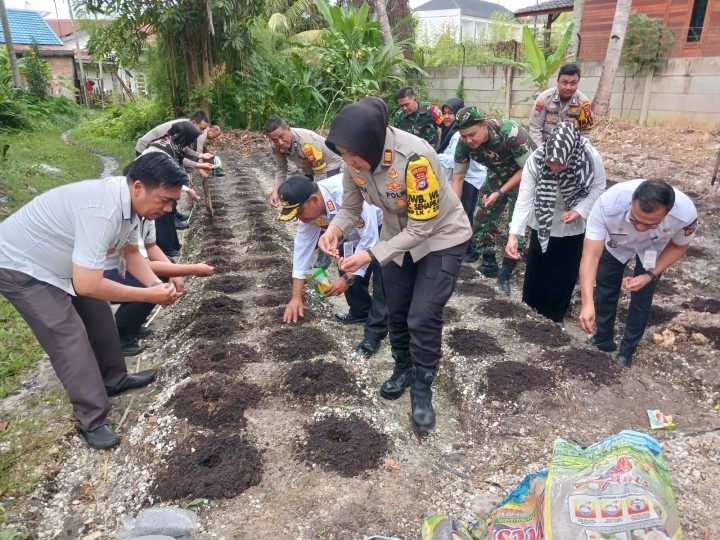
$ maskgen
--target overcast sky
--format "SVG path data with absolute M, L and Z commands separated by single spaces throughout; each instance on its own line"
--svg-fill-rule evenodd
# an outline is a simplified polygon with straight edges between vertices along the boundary
M 50 13 L 49 18 L 56 18 L 56 7 L 60 18 L 69 18 L 68 0 L 5 0 L 6 6 L 10 8 L 29 9 L 38 11 L 42 11 Z M 495 0 L 495 2 L 512 11 L 525 7 L 528 7 L 536 4 L 538 0 Z M 428 0 L 410 0 L 411 6 L 419 6 Z

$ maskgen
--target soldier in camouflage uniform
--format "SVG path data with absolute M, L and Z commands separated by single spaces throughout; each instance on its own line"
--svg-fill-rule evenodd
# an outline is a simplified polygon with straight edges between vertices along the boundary
M 475 107 L 467 107 L 458 111 L 457 118 L 461 139 L 456 148 L 452 184 L 456 194 L 461 193 L 465 175 L 471 159 L 487 167 L 487 179 L 480 191 L 482 196 L 478 201 L 473 223 L 473 237 L 477 245 L 477 252 L 483 255 L 483 262 L 477 271 L 486 277 L 496 277 L 503 292 L 510 294 L 509 280 L 517 261 L 504 254 L 502 268 L 498 267 L 495 254 L 495 238 L 500 232 L 500 220 L 507 205 L 508 212 L 508 225 L 511 220 L 523 166 L 536 147 L 528 132 L 515 121 L 489 119 Z M 517 244 L 521 251 L 524 247 L 524 239 L 520 237 Z
M 442 123 L 443 119 L 441 110 L 436 104 L 429 102 L 419 102 L 411 87 L 403 87 L 396 94 L 397 103 L 400 108 L 395 114 L 393 126 L 425 140 L 435 148 L 436 148 L 439 142 L 439 137 L 438 128 Z

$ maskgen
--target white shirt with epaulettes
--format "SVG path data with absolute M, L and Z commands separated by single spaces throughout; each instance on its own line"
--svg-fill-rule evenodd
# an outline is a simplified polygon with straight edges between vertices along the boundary
M 317 218 L 314 222 L 308 223 L 298 222 L 298 227 L 295 239 L 293 257 L 293 279 L 306 279 L 305 273 L 310 268 L 313 254 L 320 236 L 332 221 L 342 203 L 343 197 L 342 173 L 316 183 L 325 202 L 326 213 Z M 347 234 L 345 240 L 353 244 L 355 252 L 367 251 L 379 242 L 379 234 L 378 229 L 383 219 L 382 212 L 379 208 L 364 202 L 361 218 Z M 368 264 L 353 273 L 360 277 L 365 276 Z
M 646 180 L 641 179 L 623 182 L 609 188 L 596 202 L 589 216 L 585 235 L 588 240 L 604 240 L 606 249 L 620 262 L 625 263 L 635 254 L 639 256 L 644 268 L 654 268 L 656 259 L 671 240 L 677 245 L 688 245 L 695 236 L 698 222 L 697 210 L 689 197 L 674 187 L 675 203 L 670 211 L 656 228 L 641 231 L 637 230 L 629 220 L 632 203 L 632 195 L 640 184 Z

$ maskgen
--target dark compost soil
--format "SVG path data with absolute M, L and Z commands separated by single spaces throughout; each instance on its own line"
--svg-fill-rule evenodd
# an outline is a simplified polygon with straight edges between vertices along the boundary
M 286 361 L 290 362 L 300 360 L 308 360 L 319 355 L 326 354 L 334 349 L 335 343 L 333 339 L 320 329 L 313 327 L 302 327 L 302 329 L 292 328 L 284 328 L 271 332 L 266 338 L 265 343 L 268 348 L 274 352 L 277 359 L 281 361 Z
M 477 357 L 503 354 L 505 351 L 492 336 L 482 330 L 468 329 L 456 329 L 451 331 L 448 341 L 449 346 L 459 355 Z
M 206 281 L 206 288 L 210 290 L 227 293 L 235 293 L 243 291 L 250 287 L 253 283 L 252 279 L 247 277 L 235 275 L 216 275 Z
M 476 308 L 478 312 L 486 316 L 497 318 L 506 318 L 521 317 L 526 314 L 526 310 L 516 303 L 506 300 L 499 299 L 481 304 Z
M 199 374 L 211 371 L 221 373 L 236 374 L 245 364 L 262 361 L 259 352 L 246 344 L 230 343 L 223 341 L 203 341 L 198 343 L 192 351 L 187 361 L 187 366 L 192 373 Z
M 261 454 L 239 434 L 223 434 L 219 436 L 213 435 L 192 437 L 186 441 L 169 456 L 167 469 L 160 472 L 153 490 L 154 495 L 163 500 L 201 498 L 231 498 L 260 483 L 263 473 Z
M 614 361 L 614 357 L 610 354 L 588 349 L 575 349 L 568 351 L 547 351 L 541 356 L 541 361 L 554 365 L 559 365 L 571 375 L 580 379 L 592 382 L 596 385 L 610 385 L 616 383 L 622 375 L 622 368 Z
M 381 464 L 383 457 L 388 451 L 389 443 L 386 437 L 371 427 L 365 420 L 355 416 L 347 418 L 328 417 L 306 426 L 307 440 L 305 444 L 298 449 L 300 454 L 308 463 L 317 463 L 335 472 L 344 477 L 354 477 L 367 470 L 376 468 Z
M 532 320 L 518 320 L 507 323 L 511 328 L 518 333 L 521 339 L 526 340 L 542 347 L 560 347 L 568 344 L 572 341 L 567 334 L 550 322 L 539 322 Z
M 345 368 L 339 364 L 322 360 L 314 362 L 299 362 L 291 367 L 283 381 L 290 393 L 301 399 L 305 399 L 328 395 L 338 396 L 342 395 L 349 396 L 359 395 L 359 390 L 354 383 L 354 379 Z
M 522 392 L 530 390 L 545 390 L 553 387 L 554 375 L 552 371 L 527 364 L 522 362 L 507 361 L 492 365 L 487 372 L 487 398 L 491 400 L 496 399 L 502 401 L 515 401 Z

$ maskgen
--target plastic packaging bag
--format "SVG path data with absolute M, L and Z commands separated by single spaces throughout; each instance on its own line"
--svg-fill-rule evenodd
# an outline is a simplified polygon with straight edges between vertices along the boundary
M 677 540 L 681 538 L 681 529 L 669 474 L 659 443 L 650 436 L 634 431 L 623 431 L 585 449 L 561 439 L 556 440 L 546 485 L 545 504 L 545 533 L 547 540 L 579 539 L 584 540 Z
M 520 484 L 483 519 L 473 524 L 470 529 L 474 539 L 479 540 L 491 539 L 496 540 L 513 540 L 517 539 L 530 540 L 544 540 L 544 501 L 547 471 L 541 471 L 526 476 Z
M 420 536 L 421 540 L 472 540 L 470 533 L 460 522 L 458 519 L 452 516 L 437 515 L 433 515 L 427 517 L 424 521 Z
M 315 288 L 316 295 L 322 303 L 326 298 L 324 294 L 327 289 L 330 285 L 330 281 L 326 271 L 322 267 L 311 271 L 306 272 L 305 275 L 308 280 Z

